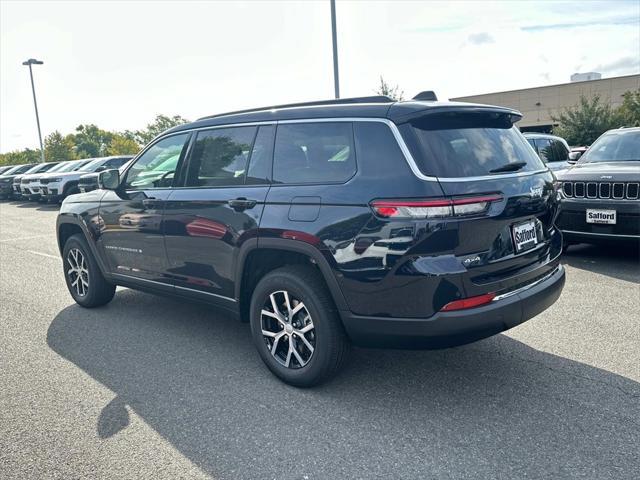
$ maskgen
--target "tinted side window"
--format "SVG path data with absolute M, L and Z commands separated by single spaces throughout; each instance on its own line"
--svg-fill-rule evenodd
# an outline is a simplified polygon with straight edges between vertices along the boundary
M 256 133 L 257 127 L 235 127 L 198 132 L 190 160 L 189 173 L 186 186 L 227 186 L 244 184 L 248 159 Z
M 356 173 L 356 164 L 353 140 L 353 125 L 348 122 L 327 122 L 325 123 L 280 124 L 277 129 L 274 153 L 273 180 L 277 183 L 292 183 L 296 184 L 305 183 L 344 182 Z
M 273 153 L 273 145 L 275 130 L 275 126 L 271 125 L 258 127 L 259 128 L 249 161 L 248 174 L 247 172 L 246 184 L 262 184 L 269 183 L 269 179 L 271 175 L 271 168 Z
M 161 188 L 171 186 L 176 168 L 185 147 L 189 134 L 185 133 L 164 138 L 153 145 L 140 157 L 136 161 L 127 172 L 125 187 L 128 189 L 138 189 Z
M 548 139 L 536 139 L 535 141 L 540 158 L 546 163 L 554 161 L 553 149 L 551 141 Z
M 555 161 L 564 161 L 568 160 L 569 151 L 564 143 L 558 140 L 552 140 L 553 145 L 554 149 L 554 157 Z

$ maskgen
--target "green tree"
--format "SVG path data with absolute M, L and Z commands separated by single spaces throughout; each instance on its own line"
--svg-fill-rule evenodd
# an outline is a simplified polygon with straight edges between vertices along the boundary
M 145 129 L 132 132 L 126 131 L 124 135 L 134 139 L 138 143 L 141 145 L 145 145 L 158 135 L 168 129 L 181 124 L 187 123 L 189 121 L 178 115 L 175 115 L 171 117 L 163 115 L 157 115 L 154 120 L 154 121 L 148 124 Z
M 76 129 L 76 133 L 71 136 L 73 140 L 78 158 L 88 158 L 106 156 L 106 150 L 115 133 L 100 129 L 94 124 L 87 125 L 79 125 Z
M 74 144 L 73 139 L 70 135 L 64 136 L 58 131 L 56 130 L 45 138 L 44 144 L 45 150 L 45 159 L 48 161 L 64 161 L 71 160 L 76 158 L 74 148 Z
M 565 109 L 557 116 L 552 116 L 552 121 L 559 123 L 558 127 L 554 128 L 554 134 L 558 135 L 566 139 L 570 145 L 590 145 L 603 133 L 608 130 L 619 126 L 619 119 L 617 113 L 612 109 L 610 105 L 602 102 L 599 94 L 589 98 L 581 96 L 578 104 L 574 107 Z
M 396 101 L 402 101 L 404 98 L 404 91 L 400 90 L 399 85 L 392 86 L 386 82 L 382 76 L 380 76 L 380 83 L 378 87 L 374 92 L 378 95 L 387 96 L 392 99 Z
M 138 144 L 131 138 L 129 138 L 123 134 L 116 133 L 113 136 L 109 144 L 106 149 L 106 155 L 121 155 L 136 154 L 140 148 Z
M 623 104 L 617 109 L 616 113 L 619 119 L 621 126 L 640 126 L 640 89 L 633 91 L 628 91 L 623 94 Z
M 41 161 L 40 154 L 40 150 L 35 150 L 27 148 L 21 151 L 17 151 L 9 152 L 4 154 L 0 154 L 0 165 L 15 165 L 31 163 L 37 163 Z

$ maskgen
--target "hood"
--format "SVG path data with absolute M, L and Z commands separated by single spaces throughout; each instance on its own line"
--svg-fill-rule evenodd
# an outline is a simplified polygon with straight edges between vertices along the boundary
M 80 180 L 86 181 L 90 181 L 97 180 L 98 177 L 100 172 L 93 172 L 91 173 L 87 173 L 80 176 Z
M 20 181 L 24 175 L 22 174 L 18 174 L 13 176 L 12 176 L 14 183 L 20 182 Z
M 84 172 L 51 172 L 49 173 L 41 174 L 41 178 L 53 178 L 60 177 L 64 178 L 65 177 L 78 176 L 82 174 Z
M 577 164 L 565 171 L 557 172 L 558 179 L 564 181 L 597 181 L 620 182 L 640 182 L 640 161 L 624 161 L 622 162 L 598 162 Z

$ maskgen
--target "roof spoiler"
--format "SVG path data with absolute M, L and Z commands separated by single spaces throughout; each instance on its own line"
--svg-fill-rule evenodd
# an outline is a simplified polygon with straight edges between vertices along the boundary
M 438 100 L 436 95 L 434 91 L 422 91 L 414 97 L 413 96 L 413 100 L 420 101 L 436 101 Z

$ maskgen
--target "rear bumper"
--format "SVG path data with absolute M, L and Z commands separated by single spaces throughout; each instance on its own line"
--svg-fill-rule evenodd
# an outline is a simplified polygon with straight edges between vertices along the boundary
M 560 265 L 550 275 L 537 282 L 495 299 L 490 304 L 472 309 L 449 312 L 439 312 L 427 319 L 360 316 L 348 312 L 341 315 L 347 333 L 354 344 L 369 347 L 402 348 L 443 348 L 467 343 L 491 336 L 520 324 L 534 317 L 552 305 L 559 297 L 565 282 L 565 269 Z

